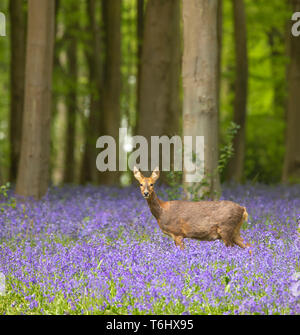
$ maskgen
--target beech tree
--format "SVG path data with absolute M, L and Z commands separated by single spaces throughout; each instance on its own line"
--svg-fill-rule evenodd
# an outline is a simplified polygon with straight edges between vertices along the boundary
M 183 19 L 184 43 L 183 66 L 182 72 L 183 80 L 183 136 L 192 136 L 194 141 L 197 136 L 204 136 L 204 176 L 206 186 L 200 189 L 200 196 L 205 193 L 214 198 L 220 190 L 219 178 L 217 169 L 218 163 L 218 0 L 187 0 L 183 2 Z M 190 185 L 184 179 L 186 190 Z M 188 174 L 184 171 L 184 177 Z
M 141 69 L 142 47 L 143 43 L 144 25 L 144 5 L 145 1 L 143 0 L 137 0 L 137 40 L 138 44 L 137 53 L 138 70 L 137 81 L 137 95 L 136 110 L 137 110 L 135 122 L 135 127 L 134 132 L 136 135 L 138 127 L 139 105 L 139 100 L 138 98 L 140 94 L 141 73 Z
M 238 182 L 242 182 L 244 167 L 245 145 L 246 124 L 248 77 L 248 63 L 247 40 L 247 36 L 246 21 L 244 1 L 242 0 L 233 0 L 234 26 L 235 48 L 236 65 L 235 78 L 234 113 L 233 119 L 234 123 L 238 125 L 239 129 L 233 140 L 233 146 L 234 152 L 232 157 L 229 162 L 228 173 L 228 179 L 234 180 Z
M 75 161 L 74 152 L 75 146 L 76 126 L 77 104 L 77 88 L 78 66 L 78 58 L 77 53 L 78 45 L 77 41 L 78 37 L 76 36 L 78 23 L 78 1 L 76 0 L 69 1 L 66 8 L 67 12 L 66 15 L 67 19 L 66 32 L 66 44 L 67 67 L 66 71 L 68 78 L 68 90 L 66 96 L 67 126 L 65 135 L 64 180 L 65 183 L 70 183 L 74 182 L 74 170 Z
M 22 128 L 22 121 L 24 105 L 24 92 L 25 70 L 25 47 L 26 25 L 26 20 L 23 0 L 10 0 L 9 5 L 10 18 L 12 23 L 11 28 L 10 40 L 11 44 L 11 60 L 10 64 L 11 84 L 10 91 L 11 95 L 10 114 L 10 170 L 9 179 L 13 182 L 16 180 L 18 163 L 20 155 Z
M 138 102 L 139 109 L 138 116 L 137 133 L 144 136 L 149 141 L 151 136 L 160 136 L 165 135 L 169 136 L 178 135 L 180 111 L 179 90 L 180 66 L 181 59 L 180 42 L 180 4 L 179 0 L 149 0 L 146 7 L 142 50 L 139 79 Z M 150 161 L 150 149 L 149 151 L 149 163 Z
M 299 133 L 300 117 L 299 109 L 300 103 L 300 39 L 291 33 L 289 35 L 289 46 L 290 62 L 288 68 L 288 75 L 287 73 L 288 88 L 287 117 L 286 142 L 286 147 L 283 170 L 282 180 L 286 182 L 290 181 L 295 182 L 300 180 L 300 131 Z M 300 0 L 292 0 L 292 6 L 293 12 L 300 12 Z
M 25 103 L 23 121 L 20 162 L 18 170 L 16 193 L 23 196 L 31 196 L 37 199 L 41 198 L 46 192 L 48 187 L 49 175 L 50 137 L 51 95 L 54 34 L 55 8 L 55 0 L 28 0 L 28 23 L 25 80 Z
M 105 45 L 106 49 L 105 58 L 105 65 L 104 82 L 101 119 L 101 135 L 108 135 L 113 137 L 118 144 L 119 140 L 120 112 L 121 79 L 121 0 L 116 0 L 112 1 L 103 1 L 104 20 L 105 30 Z M 102 184 L 119 184 L 120 175 L 119 171 L 108 171 L 99 173 L 99 179 Z M 117 162 L 116 166 L 118 167 L 118 152 L 117 155 Z
M 84 150 L 83 158 L 82 162 L 80 179 L 81 183 L 92 182 L 97 182 L 98 173 L 96 169 L 95 161 L 97 152 L 96 151 L 95 144 L 98 136 L 101 135 L 103 124 L 100 123 L 102 110 L 102 106 L 101 102 L 103 97 L 103 69 L 104 47 L 102 42 L 103 40 L 101 32 L 101 27 L 104 27 L 98 21 L 96 17 L 97 10 L 99 10 L 98 3 L 96 0 L 88 0 L 86 8 L 87 9 L 88 23 L 87 29 L 90 33 L 90 37 L 89 44 L 86 48 L 85 54 L 88 66 L 90 89 L 91 88 L 89 109 L 90 109 L 86 127 Z

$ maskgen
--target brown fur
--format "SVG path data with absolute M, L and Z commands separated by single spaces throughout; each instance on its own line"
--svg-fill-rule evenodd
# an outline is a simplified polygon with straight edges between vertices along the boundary
M 248 216 L 246 208 L 239 205 L 231 201 L 205 201 L 195 202 L 174 200 L 176 201 L 161 201 L 157 196 L 154 190 L 154 184 L 160 175 L 158 169 L 154 170 L 150 178 L 145 178 L 135 167 L 134 174 L 141 185 L 141 192 L 147 201 L 151 212 L 156 219 L 162 231 L 172 237 L 176 246 L 180 246 L 181 249 L 184 249 L 183 238 L 190 238 L 205 241 L 212 241 L 221 239 L 227 247 L 232 246 L 235 244 L 242 248 L 251 245 L 245 244 L 240 234 L 240 229 L 244 221 L 246 221 Z

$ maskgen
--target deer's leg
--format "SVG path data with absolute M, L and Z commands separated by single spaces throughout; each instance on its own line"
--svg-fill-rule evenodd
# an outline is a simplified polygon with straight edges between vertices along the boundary
M 247 245 L 245 244 L 242 238 L 243 237 L 237 236 L 234 238 L 234 243 L 240 247 L 244 249 L 244 247 L 245 249 Z
M 244 242 L 241 236 L 236 236 L 234 240 L 234 243 L 240 247 L 244 249 L 244 248 L 249 247 L 253 247 L 248 243 L 244 243 Z M 252 251 L 253 250 L 249 249 L 249 254 L 252 255 Z
M 235 244 L 232 241 L 232 233 L 231 231 L 223 230 L 221 228 L 220 233 L 220 235 L 222 240 L 224 243 L 226 247 L 231 247 Z
M 175 242 L 176 247 L 177 246 L 180 246 L 180 249 L 183 250 L 184 250 L 184 246 L 183 237 L 181 236 L 174 236 L 173 238 Z
M 240 230 L 242 225 L 248 218 L 248 214 L 245 207 L 244 206 L 244 211 L 242 219 L 237 226 L 234 232 L 233 242 L 240 247 L 244 249 L 244 248 L 252 246 L 248 243 L 245 243 L 243 239 L 240 235 Z M 250 254 L 251 254 L 251 249 L 250 252 L 249 250 Z
M 232 247 L 234 245 L 232 241 L 231 240 L 227 240 L 223 239 L 223 241 L 226 247 Z

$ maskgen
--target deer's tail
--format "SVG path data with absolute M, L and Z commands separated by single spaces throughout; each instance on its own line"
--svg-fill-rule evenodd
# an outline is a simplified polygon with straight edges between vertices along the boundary
M 242 221 L 243 219 L 243 222 L 248 220 L 248 215 L 247 211 L 245 207 L 243 207 L 244 209 L 243 216 Z

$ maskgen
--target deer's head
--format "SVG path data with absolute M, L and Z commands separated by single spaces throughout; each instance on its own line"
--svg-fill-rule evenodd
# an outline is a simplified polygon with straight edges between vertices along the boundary
M 134 177 L 139 181 L 140 185 L 140 189 L 142 194 L 145 199 L 147 199 L 150 197 L 154 190 L 154 185 L 158 178 L 159 178 L 160 172 L 158 167 L 154 169 L 150 177 L 144 177 L 140 171 L 135 167 L 134 168 Z

